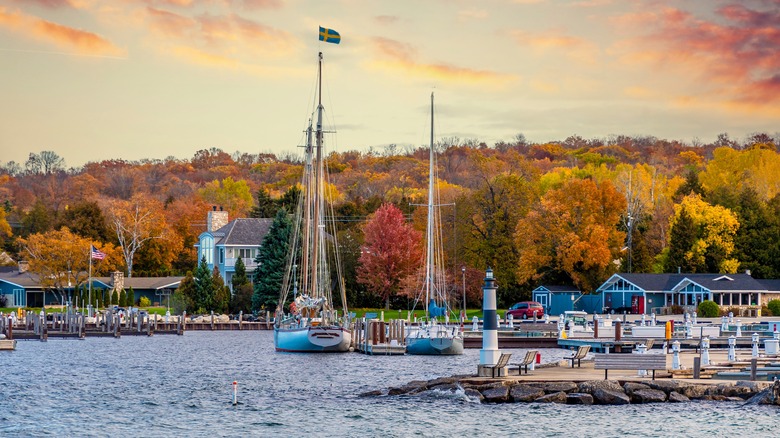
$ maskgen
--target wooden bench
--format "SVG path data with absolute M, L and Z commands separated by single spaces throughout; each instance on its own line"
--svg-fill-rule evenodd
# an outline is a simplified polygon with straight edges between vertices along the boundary
M 497 363 L 495 365 L 489 366 L 484 367 L 491 370 L 491 377 L 496 377 L 497 371 L 500 375 L 500 370 L 506 367 L 509 361 L 512 354 L 510 353 L 501 353 Z
M 655 375 L 655 370 L 666 370 L 666 354 L 595 354 L 595 360 L 594 369 L 605 369 L 605 380 L 608 380 L 608 369 L 633 370 L 652 370 L 652 378 L 654 381 Z
M 526 354 L 522 361 L 518 363 L 508 365 L 509 368 L 518 367 L 518 375 L 522 375 L 523 367 L 525 370 L 525 374 L 528 374 L 528 366 L 535 360 L 539 350 L 529 350 Z
M 589 345 L 583 345 L 578 347 L 577 352 L 570 356 L 565 359 L 571 360 L 571 367 L 574 368 L 574 361 L 577 360 L 577 366 L 580 367 L 581 365 L 581 361 L 587 354 L 590 350 L 591 346 Z
M 373 319 L 377 319 L 378 316 L 376 312 L 369 312 L 365 313 L 364 317 L 367 321 Z

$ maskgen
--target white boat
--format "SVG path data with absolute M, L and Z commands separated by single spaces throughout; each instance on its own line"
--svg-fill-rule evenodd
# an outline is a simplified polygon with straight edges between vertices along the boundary
M 431 97 L 431 130 L 429 160 L 429 170 L 428 209 L 426 233 L 426 254 L 424 279 L 419 295 L 424 295 L 424 299 L 427 323 L 422 326 L 410 329 L 407 335 L 407 353 L 417 355 L 456 355 L 463 354 L 464 344 L 462 332 L 459 327 L 441 325 L 438 318 L 443 317 L 446 324 L 450 310 L 447 298 L 446 275 L 444 268 L 442 245 L 440 207 L 438 196 L 436 161 L 434 146 L 434 96 L 432 92 Z
M 0 350 L 15 350 L 17 341 L 13 339 L 7 339 L 5 335 L 4 334 L 0 334 Z
M 284 352 L 345 352 L 350 350 L 352 341 L 346 305 L 346 298 L 334 222 L 325 220 L 326 215 L 332 216 L 332 209 L 326 198 L 327 167 L 323 161 L 323 106 L 321 102 L 322 64 L 322 52 L 318 60 L 318 101 L 316 109 L 316 130 L 312 130 L 311 119 L 307 131 L 307 143 L 305 149 L 305 162 L 300 195 L 294 218 L 294 226 L 287 258 L 287 265 L 276 313 L 276 320 L 274 328 L 274 341 L 276 350 Z M 340 318 L 333 306 L 333 289 L 338 289 L 344 307 Z M 284 309 L 290 299 L 289 313 L 285 314 Z

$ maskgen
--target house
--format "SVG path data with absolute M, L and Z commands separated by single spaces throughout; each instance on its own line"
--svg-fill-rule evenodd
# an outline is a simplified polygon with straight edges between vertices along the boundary
M 225 284 L 232 287 L 231 281 L 234 274 L 236 261 L 240 258 L 246 267 L 247 274 L 251 274 L 257 266 L 255 260 L 264 238 L 270 229 L 273 219 L 269 218 L 241 218 L 228 222 L 228 212 L 214 206 L 207 216 L 206 231 L 200 234 L 196 246 L 199 261 L 204 258 L 210 270 L 217 267 Z
M 687 311 L 694 311 L 701 301 L 710 300 L 724 307 L 750 308 L 764 305 L 772 298 L 780 295 L 778 289 L 780 282 L 773 280 L 756 280 L 747 273 L 741 274 L 656 274 L 640 273 L 636 274 L 621 273 L 613 275 L 597 289 L 596 293 L 601 295 L 603 311 L 619 313 L 623 312 L 644 314 L 660 313 L 663 308 L 674 306 L 681 306 Z
M 571 310 L 575 310 L 575 302 L 579 299 L 582 294 L 575 286 L 549 285 L 541 285 L 532 291 L 532 300 L 540 303 L 545 309 L 545 313 L 551 315 L 557 315 L 562 314 L 566 311 Z
M 7 307 L 40 307 L 52 305 L 60 305 L 68 301 L 73 294 L 76 286 L 68 288 L 61 292 L 42 287 L 38 275 L 28 271 L 28 265 L 26 261 L 18 262 L 18 268 L 11 271 L 4 270 L 0 272 L 0 295 L 5 297 Z M 124 278 L 124 273 L 116 271 L 112 273 L 110 277 L 92 277 L 92 292 L 102 291 L 128 290 L 132 287 L 134 294 L 133 302 L 137 303 L 142 296 L 149 298 L 151 303 L 161 304 L 165 296 L 169 295 L 179 287 L 180 283 L 184 277 L 140 277 Z M 76 305 L 82 306 L 83 302 Z

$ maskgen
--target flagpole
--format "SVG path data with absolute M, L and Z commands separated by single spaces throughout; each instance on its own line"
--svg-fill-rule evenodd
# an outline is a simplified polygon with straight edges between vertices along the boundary
M 91 317 L 91 297 L 92 283 L 91 279 L 92 275 L 92 245 L 90 242 L 89 255 L 89 277 L 88 281 L 89 285 L 89 298 L 88 305 L 89 313 L 88 317 Z

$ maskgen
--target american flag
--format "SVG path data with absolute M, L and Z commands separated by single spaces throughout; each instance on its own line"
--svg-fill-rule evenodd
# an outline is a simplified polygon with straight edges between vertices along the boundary
M 100 251 L 93 245 L 91 247 L 91 257 L 92 259 L 103 260 L 106 256 L 106 254 Z

